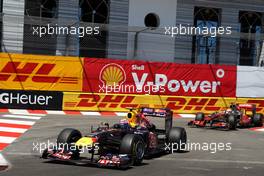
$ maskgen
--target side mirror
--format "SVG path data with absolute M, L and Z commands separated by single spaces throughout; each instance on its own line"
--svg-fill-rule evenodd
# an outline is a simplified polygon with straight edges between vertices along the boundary
M 132 118 L 132 113 L 129 112 L 127 115 L 127 118 L 130 118 L 128 119 Z

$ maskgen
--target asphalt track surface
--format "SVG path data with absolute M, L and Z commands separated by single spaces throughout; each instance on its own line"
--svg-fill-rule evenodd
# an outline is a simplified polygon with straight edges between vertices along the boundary
M 212 143 L 231 143 L 231 151 L 217 151 L 215 154 L 210 151 L 192 150 L 188 152 L 171 154 L 148 160 L 144 160 L 142 166 L 132 167 L 126 170 L 121 170 L 97 168 L 81 166 L 68 165 L 49 163 L 39 158 L 40 154 L 33 149 L 35 144 L 49 140 L 54 141 L 61 130 L 67 127 L 72 127 L 78 129 L 85 134 L 90 130 L 91 125 L 96 125 L 103 121 L 112 124 L 121 119 L 117 117 L 100 117 L 92 116 L 86 117 L 82 116 L 48 115 L 39 120 L 31 129 L 27 131 L 19 138 L 10 145 L 2 152 L 5 157 L 12 165 L 8 170 L 1 173 L 1 176 L 54 176 L 82 175 L 97 176 L 132 176 L 136 175 L 153 176 L 168 176 L 172 175 L 189 176 L 223 176 L 221 175 L 230 176 L 252 176 L 263 176 L 264 172 L 264 132 L 251 131 L 247 129 L 240 129 L 236 131 L 228 131 L 200 129 L 185 127 L 188 119 L 174 119 L 174 126 L 182 126 L 186 128 L 189 142 L 201 144 L 205 142 Z M 160 118 L 154 121 L 159 125 L 163 124 Z

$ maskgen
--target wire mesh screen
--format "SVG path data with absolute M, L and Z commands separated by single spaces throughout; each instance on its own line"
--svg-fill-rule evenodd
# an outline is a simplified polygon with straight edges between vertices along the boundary
M 137 27 L 99 23 L 85 22 L 78 18 L 67 18 L 57 17 L 51 18 L 25 15 L 21 16 L 9 15 L 1 14 L 1 43 L 3 52 L 13 52 L 31 54 L 58 55 L 105 58 L 111 57 L 112 58 L 155 61 L 164 61 L 182 63 L 219 64 L 227 64 L 258 65 L 263 58 L 263 35 L 261 26 L 256 28 L 257 32 L 241 32 L 233 30 L 231 35 L 221 35 L 213 36 L 206 34 L 196 34 L 198 33 L 184 34 L 176 33 L 172 35 L 173 29 L 169 33 L 166 28 Z

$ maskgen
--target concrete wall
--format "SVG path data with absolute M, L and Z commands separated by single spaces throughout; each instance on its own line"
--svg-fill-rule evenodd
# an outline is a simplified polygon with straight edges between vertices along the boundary
M 75 0 L 59 0 L 58 7 L 58 26 L 73 26 L 78 27 L 79 23 L 78 24 L 79 18 L 79 2 Z M 57 38 L 57 46 L 56 55 L 78 56 L 79 56 L 79 39 L 77 35 L 76 36 L 72 35 L 58 35 Z
M 168 61 L 173 62 L 174 58 L 174 38 L 169 37 L 164 35 L 165 32 L 164 27 L 167 26 L 175 26 L 176 20 L 177 0 L 130 0 L 129 3 L 129 21 L 128 23 L 129 27 L 142 27 L 140 28 L 136 28 L 131 30 L 128 34 L 128 45 L 127 43 L 128 58 L 133 59 L 155 60 L 162 61 Z M 147 30 L 139 33 L 138 36 L 138 40 L 135 36 L 137 31 L 144 30 L 145 26 L 144 20 L 146 15 L 150 13 L 155 13 L 159 17 L 160 25 L 158 30 L 156 31 Z M 136 50 L 138 51 L 134 51 L 136 45 L 137 45 Z M 137 39 L 137 44 L 134 43 Z
M 125 59 L 127 56 L 127 34 L 128 18 L 129 0 L 111 0 L 110 4 L 109 21 L 109 28 L 107 43 L 107 49 L 108 49 L 107 53 L 107 57 L 110 58 Z
M 3 38 L 2 45 L 2 50 L 3 52 L 7 52 L 22 53 L 23 51 L 23 43 L 24 15 L 24 11 L 25 1 L 23 0 L 3 0 L 3 25 L 2 40 Z
M 175 52 L 175 62 L 182 63 L 191 63 L 192 53 L 192 42 L 193 36 L 191 36 L 185 35 L 187 36 L 182 35 L 178 35 L 176 36 L 175 37 L 175 42 L 174 46 Z M 194 20 L 193 15 L 193 5 L 186 3 L 185 4 L 185 0 L 178 0 L 177 11 L 177 15 L 176 26 L 179 26 L 180 24 L 184 26 L 193 25 Z
M 239 29 L 239 10 L 264 12 L 264 5 L 263 0 L 254 0 L 250 1 L 246 0 L 208 0 L 204 1 L 192 0 L 110 0 L 109 21 L 107 43 L 107 53 L 106 57 L 112 58 L 150 60 L 155 61 L 165 61 L 183 63 L 191 63 L 192 59 L 192 44 L 193 36 L 185 36 L 179 35 L 173 38 L 169 36 L 164 36 L 164 26 L 176 26 L 180 24 L 185 25 L 193 25 L 194 21 L 194 10 L 195 6 L 202 7 L 209 7 L 221 9 L 221 26 L 232 26 L 233 33 L 237 33 Z M 3 35 L 2 51 L 15 52 L 23 53 L 24 14 L 25 0 L 3 0 Z M 239 37 L 236 38 L 223 37 L 219 39 L 219 55 L 217 63 L 224 64 L 239 64 Z M 67 23 L 70 24 L 78 21 L 79 13 L 79 5 L 77 0 L 58 0 L 58 25 Z M 55 38 L 56 52 L 57 55 L 70 55 L 77 56 L 79 53 L 79 40 L 77 36 L 59 36 Z M 159 29 L 153 30 L 147 30 L 139 33 L 136 40 L 136 32 L 145 29 L 144 19 L 147 14 L 153 12 L 159 16 L 160 21 L 160 25 Z M 135 45 L 138 50 L 135 51 Z M 262 50 L 262 59 L 264 54 Z M 72 25 L 78 26 L 77 23 Z

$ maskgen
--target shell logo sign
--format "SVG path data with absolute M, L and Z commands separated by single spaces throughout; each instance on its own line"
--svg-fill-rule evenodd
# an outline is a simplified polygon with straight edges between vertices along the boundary
M 115 86 L 122 85 L 126 80 L 126 74 L 124 70 L 120 65 L 113 63 L 112 63 L 104 66 L 101 71 L 100 74 L 99 78 L 103 85 L 108 86 Z
M 235 97 L 236 93 L 236 66 L 204 65 L 180 64 L 172 63 L 150 62 L 108 59 L 84 58 L 84 69 L 83 92 L 107 93 L 130 94 L 138 94 L 161 95 L 184 96 L 197 96 L 222 97 L 220 96 L 229 97 Z

